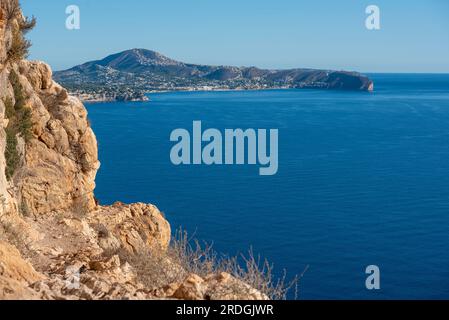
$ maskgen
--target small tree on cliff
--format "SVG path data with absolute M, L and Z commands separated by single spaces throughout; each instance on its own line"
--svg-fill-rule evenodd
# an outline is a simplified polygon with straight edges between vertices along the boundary
M 6 21 L 9 26 L 12 26 L 12 42 L 10 47 L 7 53 L 7 62 L 16 62 L 27 57 L 29 53 L 29 49 L 31 46 L 31 42 L 25 38 L 25 35 L 35 27 L 36 23 L 36 18 L 33 16 L 32 18 L 24 17 L 21 14 L 20 8 L 18 0 L 11 0 L 6 6 Z M 14 21 L 17 21 L 17 25 L 14 25 Z
M 5 152 L 6 166 L 5 173 L 7 178 L 11 180 L 20 164 L 20 156 L 17 150 L 18 143 L 17 136 L 22 137 L 26 143 L 32 138 L 32 127 L 31 110 L 26 105 L 26 99 L 19 77 L 13 69 L 10 74 L 9 79 L 14 90 L 14 96 L 15 104 L 11 98 L 7 98 L 4 100 L 5 108 L 5 115 L 9 121 L 7 127 L 5 128 L 6 136 L 6 145 Z

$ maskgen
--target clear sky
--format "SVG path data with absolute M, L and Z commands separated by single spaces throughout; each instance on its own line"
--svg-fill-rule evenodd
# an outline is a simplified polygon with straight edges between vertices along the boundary
M 33 43 L 30 58 L 48 61 L 55 70 L 63 69 L 91 60 L 102 58 L 110 54 L 133 48 L 151 49 L 184 62 L 220 65 L 255 66 L 269 68 L 303 67 L 354 70 L 365 72 L 449 72 L 449 0 L 279 0 L 125 0 L 21 0 L 26 15 L 35 15 L 38 20 L 37 28 L 28 35 Z M 373 31 L 365 29 L 365 8 L 372 4 L 379 6 L 381 15 L 381 30 Z M 79 5 L 81 16 L 81 30 L 70 30 L 65 29 L 66 7 L 73 4 Z

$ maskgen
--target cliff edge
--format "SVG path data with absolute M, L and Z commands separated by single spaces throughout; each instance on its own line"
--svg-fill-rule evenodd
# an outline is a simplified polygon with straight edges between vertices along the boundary
M 46 63 L 24 59 L 29 45 L 23 34 L 34 26 L 34 21 L 23 16 L 17 0 L 2 0 L 0 4 L 0 123 L 2 127 L 0 131 L 0 299 L 264 299 L 268 297 L 226 272 L 195 273 L 183 265 L 170 248 L 171 234 L 170 225 L 156 206 L 141 203 L 126 205 L 119 202 L 111 206 L 99 206 L 94 196 L 95 177 L 100 165 L 96 137 L 89 124 L 85 107 L 78 99 L 69 95 L 67 90 L 53 80 L 51 68 Z

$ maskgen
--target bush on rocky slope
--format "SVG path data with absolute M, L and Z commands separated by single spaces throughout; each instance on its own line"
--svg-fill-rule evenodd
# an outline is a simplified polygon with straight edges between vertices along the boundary
M 255 256 L 251 248 L 246 255 L 231 257 L 218 254 L 209 244 L 190 238 L 186 232 L 180 229 L 175 234 L 166 252 L 162 254 L 158 251 L 146 250 L 131 254 L 125 250 L 104 253 L 109 257 L 117 254 L 121 261 L 126 261 L 135 269 L 138 280 L 148 288 L 167 288 L 174 284 L 183 282 L 190 277 L 193 283 L 202 284 L 202 278 L 206 283 L 215 275 L 229 275 L 232 280 L 227 283 L 224 294 L 231 297 L 248 297 L 257 291 L 261 296 L 274 300 L 285 300 L 290 291 L 294 290 L 293 295 L 297 298 L 300 276 L 295 276 L 291 281 L 287 281 L 285 272 L 281 278 L 277 278 L 273 273 L 273 265 L 257 256 Z M 203 294 L 198 294 L 208 299 L 206 287 Z M 190 275 L 199 276 L 197 278 Z
M 20 61 L 28 56 L 29 50 L 31 46 L 31 42 L 25 38 L 25 35 L 35 27 L 36 23 L 36 19 L 34 17 L 30 18 L 21 16 L 20 6 L 17 0 L 9 1 L 6 7 L 6 24 L 12 27 L 12 39 L 10 47 L 7 53 L 7 61 L 11 63 Z
M 9 98 L 5 99 L 4 103 L 5 105 L 5 114 L 9 121 L 5 130 L 7 142 L 5 150 L 6 168 L 5 172 L 8 179 L 12 178 L 16 170 L 20 164 L 20 156 L 17 149 L 18 142 L 17 137 L 21 136 L 27 143 L 32 135 L 31 130 L 32 126 L 31 115 L 31 110 L 25 105 L 25 98 L 21 84 L 15 71 L 11 71 L 9 78 L 14 90 L 14 95 L 15 103 Z

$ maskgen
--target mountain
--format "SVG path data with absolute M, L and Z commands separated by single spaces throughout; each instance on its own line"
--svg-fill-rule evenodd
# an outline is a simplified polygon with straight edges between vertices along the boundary
M 123 98 L 137 96 L 153 91 L 180 90 L 249 89 L 289 88 L 305 88 L 373 91 L 373 83 L 368 77 L 356 72 L 307 69 L 270 70 L 253 67 L 215 66 L 190 64 L 174 60 L 154 51 L 143 49 L 133 49 L 111 55 L 101 60 L 91 61 L 54 74 L 55 80 L 67 87 L 73 92 L 93 92 L 106 95 L 111 92 L 123 94 Z

